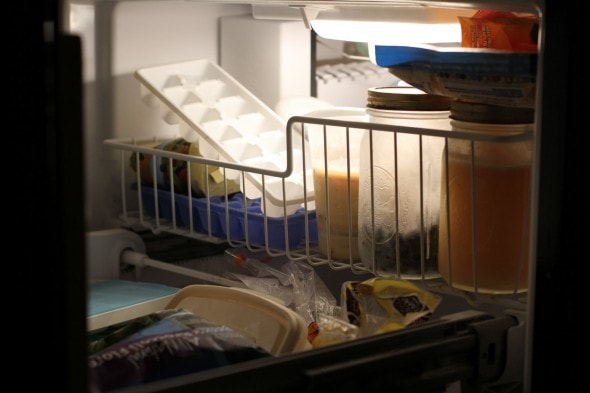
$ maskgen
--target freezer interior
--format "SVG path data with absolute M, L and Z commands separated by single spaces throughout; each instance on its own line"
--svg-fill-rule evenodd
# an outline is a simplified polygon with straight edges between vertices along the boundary
M 182 291 L 223 287 L 226 301 L 236 293 L 257 294 L 251 315 L 243 303 L 221 312 L 215 307 L 197 309 L 233 326 L 252 325 L 271 307 L 275 319 L 250 333 L 270 356 L 118 388 L 125 391 L 175 391 L 236 388 L 249 391 L 377 390 L 384 386 L 399 391 L 529 391 L 532 347 L 532 311 L 535 287 L 541 147 L 544 116 L 545 53 L 546 46 L 544 2 L 459 2 L 329 2 L 73 1 L 64 3 L 64 30 L 82 40 L 85 266 L 88 334 L 173 307 Z M 383 112 L 366 110 L 369 89 L 383 86 L 408 88 L 420 72 L 402 73 L 397 57 L 414 54 L 406 48 L 421 48 L 420 56 L 441 55 L 428 65 L 428 85 L 420 78 L 422 89 L 485 101 L 530 112 L 529 124 L 502 135 L 466 132 L 452 127 L 448 117 L 433 125 L 383 120 Z M 516 51 L 471 51 L 461 47 L 461 21 L 472 17 L 477 10 L 496 10 L 534 19 L 529 34 L 535 48 Z M 487 189 L 477 156 L 486 145 L 501 153 L 515 147 L 525 164 L 512 184 L 500 181 Z M 453 164 L 452 145 L 465 147 L 466 201 L 440 198 L 458 184 L 446 180 Z M 339 161 L 329 151 L 339 143 L 344 143 L 344 170 L 338 184 L 327 176 Z M 499 197 L 518 198 L 518 213 L 490 213 Z M 310 338 L 312 325 L 321 333 L 336 325 L 334 336 L 314 345 Z M 421 302 L 419 311 L 391 309 L 397 298 Z M 463 56 L 451 71 L 437 68 L 448 53 Z M 268 330 L 273 323 L 282 330 L 275 340 L 291 338 L 282 351 Z M 486 240 L 495 241 L 490 256 L 464 250 L 491 249 Z M 466 257 L 467 273 L 459 273 L 458 254 Z M 461 244 L 454 241 L 451 228 L 469 238 Z M 379 309 L 378 288 L 382 289 L 387 305 Z M 477 72 L 501 75 L 500 81 L 484 78 Z M 494 233 L 503 218 L 509 224 Z M 368 166 L 355 170 L 353 160 Z M 345 231 L 335 235 L 336 221 Z

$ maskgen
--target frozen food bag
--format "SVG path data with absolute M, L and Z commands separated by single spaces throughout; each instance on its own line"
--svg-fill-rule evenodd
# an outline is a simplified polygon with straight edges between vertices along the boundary
M 451 97 L 457 99 L 494 105 L 527 108 L 534 108 L 536 94 L 537 52 L 504 50 L 489 48 L 470 48 L 429 44 L 417 44 L 410 46 L 398 46 L 374 45 L 372 55 L 376 64 L 387 68 L 390 73 L 412 86 L 427 93 Z
M 461 42 L 461 47 L 478 48 L 486 48 L 499 49 L 523 52 L 537 52 L 537 47 L 539 23 L 537 16 L 530 14 L 523 14 L 499 11 L 479 10 L 471 17 L 459 16 L 462 37 Z
M 90 332 L 88 336 L 88 354 L 90 355 L 99 352 L 107 347 L 123 340 L 141 330 L 161 320 L 162 316 L 158 313 L 152 313 L 147 315 L 140 317 L 131 320 L 108 326 Z
M 440 297 L 425 290 L 410 282 L 405 280 L 382 277 L 377 277 L 362 282 L 350 281 L 344 283 L 342 287 L 341 298 L 343 318 L 350 323 L 359 327 L 359 336 L 363 337 L 402 329 L 408 326 L 426 321 L 442 301 Z
M 152 185 L 155 177 L 159 186 L 169 188 L 172 181 L 175 192 L 184 193 L 188 191 L 188 161 L 172 159 L 158 155 L 151 155 L 139 153 L 139 161 L 140 179 L 143 184 Z M 195 197 L 210 196 L 225 196 L 225 190 L 223 169 L 216 166 L 190 162 L 190 183 Z M 155 149 L 185 154 L 198 157 L 202 157 L 197 143 L 189 142 L 182 138 L 178 138 L 160 144 L 154 147 Z M 227 193 L 232 194 L 241 190 L 238 181 L 227 179 Z M 138 169 L 138 160 L 135 151 L 130 158 L 130 167 L 135 173 Z M 170 165 L 172 165 L 172 176 L 170 176 Z M 152 160 L 156 159 L 155 166 Z M 209 189 L 207 195 L 207 186 Z
M 174 309 L 161 311 L 161 320 L 94 354 L 89 356 L 89 377 L 93 391 L 102 392 L 138 385 L 167 378 L 233 364 L 259 358 L 271 356 L 268 352 L 256 345 L 253 341 L 230 328 L 210 321 L 186 310 Z

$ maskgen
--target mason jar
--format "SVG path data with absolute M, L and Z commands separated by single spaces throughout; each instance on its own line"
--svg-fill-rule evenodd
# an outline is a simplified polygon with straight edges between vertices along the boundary
M 414 134 L 409 133 L 372 130 L 363 136 L 361 143 L 361 158 L 359 174 L 359 252 L 364 266 L 380 275 L 401 277 L 407 279 L 434 278 L 439 276 L 437 268 L 440 194 L 441 157 L 445 138 L 420 133 Z M 370 122 L 426 129 L 438 129 L 449 130 L 449 110 L 452 98 L 426 93 L 413 87 L 386 87 L 369 89 L 366 111 Z
M 451 106 L 451 134 L 466 133 L 464 138 L 449 138 L 442 163 L 442 174 L 441 205 L 438 268 L 442 278 L 451 286 L 465 291 L 494 294 L 524 293 L 528 288 L 530 218 L 532 144 L 532 135 L 534 127 L 534 113 L 533 109 L 505 107 L 484 104 L 456 101 Z

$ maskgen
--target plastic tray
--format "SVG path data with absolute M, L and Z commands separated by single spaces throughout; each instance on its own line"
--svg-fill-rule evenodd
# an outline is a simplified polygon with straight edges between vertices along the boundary
M 278 355 L 302 351 L 312 348 L 307 339 L 307 327 L 303 318 L 294 311 L 274 301 L 248 289 L 207 285 L 190 285 L 181 289 L 172 299 L 166 308 L 183 308 L 209 320 L 229 327 L 252 339 L 263 348 L 274 355 Z
M 262 212 L 261 203 L 261 198 L 249 199 L 244 204 L 244 196 L 241 192 L 231 195 L 227 203 L 228 218 L 226 221 L 226 203 L 224 197 L 192 198 L 192 224 L 195 231 L 208 234 L 210 228 L 212 236 L 235 241 L 246 241 L 250 244 L 264 246 L 268 244 L 269 248 L 277 250 L 285 250 L 288 243 L 290 249 L 296 249 L 305 239 L 305 211 L 302 207 L 294 213 L 286 217 L 287 225 L 284 217 L 266 217 L 266 231 L 265 227 L 265 216 Z M 143 186 L 141 195 L 144 212 L 151 217 L 156 217 L 154 189 L 157 193 L 159 217 L 172 222 L 172 197 L 169 191 L 162 189 L 155 189 L 150 186 Z M 174 193 L 174 210 L 176 214 L 176 226 L 190 228 L 189 199 L 185 194 Z M 310 243 L 317 243 L 317 224 L 315 211 L 308 211 L 307 215 L 309 239 Z M 133 184 L 131 189 L 137 191 L 137 185 Z M 285 238 L 285 231 L 287 231 L 287 242 Z M 268 240 L 264 236 L 268 233 Z
M 207 158 L 223 160 L 264 170 L 273 171 L 274 175 L 267 173 L 264 188 L 268 194 L 267 216 L 283 216 L 283 200 L 287 206 L 287 215 L 298 209 L 304 200 L 313 198 L 313 185 L 309 183 L 304 196 L 302 158 L 303 148 L 301 135 L 293 134 L 291 150 L 287 144 L 286 124 L 283 119 L 221 68 L 207 59 L 186 62 L 140 69 L 135 72 L 135 77 L 141 83 L 142 99 L 149 105 L 162 107 L 162 118 L 170 124 L 179 124 L 181 133 L 187 141 L 198 142 L 201 153 Z M 261 174 L 248 171 L 245 184 L 240 185 L 249 198 L 261 197 L 263 191 Z M 282 174 L 276 173 L 287 171 L 287 150 L 293 153 L 293 171 L 286 179 L 286 195 L 283 195 Z M 240 181 L 239 173 L 235 171 L 235 180 Z M 311 180 L 311 169 L 308 175 Z

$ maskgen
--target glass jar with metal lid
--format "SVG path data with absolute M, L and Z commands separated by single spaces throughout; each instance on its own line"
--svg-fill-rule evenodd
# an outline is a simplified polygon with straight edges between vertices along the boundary
M 434 278 L 439 277 L 437 267 L 438 227 L 440 200 L 440 169 L 444 138 L 426 134 L 428 129 L 449 130 L 449 110 L 452 98 L 430 94 L 412 87 L 377 87 L 369 89 L 366 112 L 371 122 L 422 129 L 415 133 L 373 130 L 365 135 L 361 143 L 361 156 L 359 186 L 359 252 L 364 266 L 380 275 L 395 276 L 407 279 Z
M 527 291 L 528 277 L 530 201 L 532 150 L 532 135 L 534 127 L 534 110 L 527 108 L 515 108 L 459 101 L 451 105 L 451 134 L 466 136 L 449 138 L 442 165 L 443 187 L 441 191 L 439 254 L 439 270 L 444 280 L 453 287 L 471 292 L 495 294 L 507 294 Z

